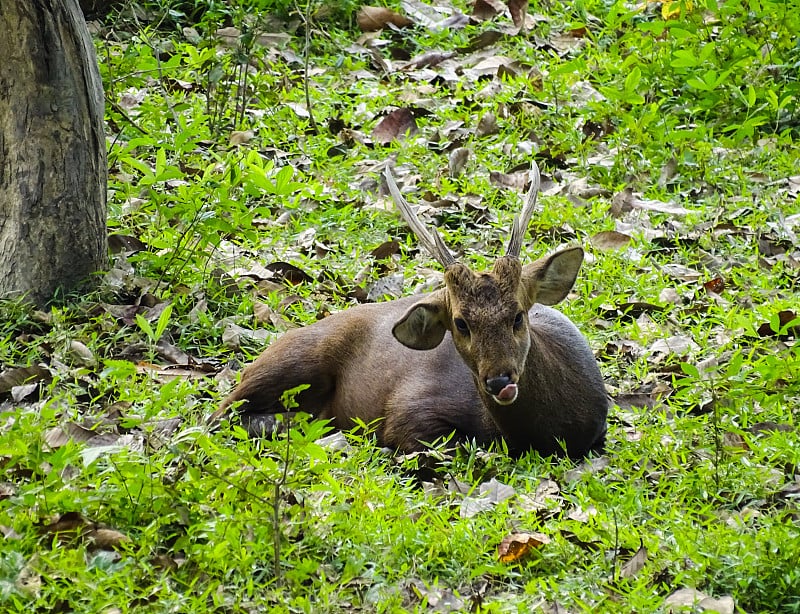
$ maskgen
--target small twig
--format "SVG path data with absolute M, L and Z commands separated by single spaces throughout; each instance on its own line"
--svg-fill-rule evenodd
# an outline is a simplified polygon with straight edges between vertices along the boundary
M 306 107 L 309 117 L 310 127 L 314 135 L 319 134 L 312 107 L 310 95 L 309 80 L 309 66 L 310 44 L 311 29 L 310 20 L 311 4 L 313 0 L 307 0 L 304 18 L 305 22 L 305 36 L 304 59 L 304 88 Z

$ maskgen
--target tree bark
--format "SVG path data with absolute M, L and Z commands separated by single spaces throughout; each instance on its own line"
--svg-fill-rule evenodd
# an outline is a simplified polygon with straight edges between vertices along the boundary
M 0 0 L 0 167 L 0 297 L 23 296 L 40 306 L 61 293 L 70 293 L 107 265 L 106 203 L 107 167 L 103 117 L 104 109 L 103 90 L 93 45 L 76 0 Z

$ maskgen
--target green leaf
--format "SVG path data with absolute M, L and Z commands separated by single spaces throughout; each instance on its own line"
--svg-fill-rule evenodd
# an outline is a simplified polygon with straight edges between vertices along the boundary
M 140 329 L 145 333 L 149 340 L 153 342 L 156 340 L 155 333 L 150 323 L 142 315 L 137 313 L 135 317 L 136 322 Z
M 689 377 L 697 380 L 701 379 L 701 375 L 699 370 L 694 364 L 683 362 L 681 362 L 680 365 L 681 370 Z
M 158 341 L 162 336 L 167 328 L 172 311 L 173 307 L 171 303 L 166 305 L 159 316 L 156 327 L 154 341 Z

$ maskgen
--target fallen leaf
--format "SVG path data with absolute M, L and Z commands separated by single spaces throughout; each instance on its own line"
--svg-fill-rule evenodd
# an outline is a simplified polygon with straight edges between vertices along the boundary
M 399 140 L 408 134 L 411 135 L 416 134 L 418 129 L 412 111 L 408 108 L 404 107 L 395 110 L 386 115 L 374 128 L 372 134 L 372 139 L 379 144 L 385 145 L 395 140 Z
M 521 31 L 524 29 L 528 7 L 528 0 L 507 0 L 508 8 L 513 22 L 516 28 L 517 28 Z
M 471 152 L 468 148 L 460 147 L 453 150 L 450 154 L 448 162 L 448 173 L 451 178 L 455 178 L 461 175 L 468 160 Z
M 275 279 L 286 281 L 292 285 L 310 282 L 313 278 L 297 266 L 287 262 L 277 261 L 267 265 L 266 269 L 272 273 Z
M 726 596 L 716 599 L 705 594 L 695 589 L 687 588 L 683 588 L 675 591 L 666 598 L 663 604 L 669 613 L 674 613 L 683 612 L 685 608 L 692 608 L 692 611 L 704 611 L 715 612 L 718 614 L 733 614 L 735 610 L 735 603 L 732 597 Z
M 683 335 L 676 335 L 668 338 L 656 340 L 649 348 L 650 354 L 669 354 L 684 355 L 691 351 L 698 351 L 700 347 L 691 337 Z
M 403 28 L 414 24 L 410 19 L 392 10 L 385 7 L 375 6 L 362 6 L 359 10 L 356 17 L 357 23 L 360 29 L 365 32 L 370 32 L 380 30 L 391 24 L 399 28 Z
M 91 543 L 94 547 L 102 549 L 114 549 L 131 541 L 129 537 L 121 532 L 116 530 L 103 528 L 98 528 L 87 531 L 85 536 Z
M 642 545 L 633 556 L 620 567 L 619 577 L 626 579 L 633 578 L 645 565 L 648 559 L 647 549 Z
M 450 612 L 463 611 L 466 604 L 452 589 L 436 586 L 429 587 L 422 581 L 418 579 L 411 579 L 407 581 L 406 588 L 410 592 L 418 599 L 425 602 L 426 607 L 423 611 L 430 612 Z
M 243 131 L 232 131 L 229 138 L 229 143 L 231 146 L 242 145 L 247 143 L 253 139 L 255 135 L 254 131 L 248 130 Z
M 725 282 L 723 278 L 720 277 L 716 277 L 712 279 L 703 283 L 703 287 L 707 293 L 720 294 L 724 291 L 725 287 Z
M 61 447 L 70 441 L 85 443 L 94 438 L 97 434 L 94 430 L 88 429 L 73 422 L 69 422 L 64 425 L 52 428 L 45 433 L 44 441 L 50 448 L 55 449 Z
M 42 365 L 33 365 L 33 366 L 8 369 L 0 373 L 0 393 L 5 393 L 11 391 L 14 387 L 37 382 L 49 382 L 52 378 L 50 371 Z
M 505 12 L 506 7 L 501 0 L 475 0 L 473 7 L 472 17 L 479 21 L 488 21 L 492 19 L 496 16 Z
M 476 128 L 475 134 L 479 138 L 490 135 L 497 134 L 499 130 L 496 117 L 493 113 L 487 111 L 480 119 Z
M 629 235 L 615 231 L 601 231 L 590 238 L 591 245 L 602 251 L 608 251 L 621 249 L 626 246 L 632 241 L 632 237 Z
M 775 337 L 783 340 L 800 337 L 800 320 L 792 326 L 787 326 L 792 322 L 798 319 L 794 311 L 788 310 L 782 310 L 772 317 L 770 322 L 764 322 L 758 327 L 757 332 L 760 337 Z M 786 328 L 785 334 L 781 335 L 780 331 Z
M 546 535 L 541 533 L 516 533 L 505 536 L 498 547 L 498 557 L 500 562 L 507 563 L 517 562 L 534 549 L 538 549 L 550 542 L 550 538 Z
M 518 191 L 523 192 L 527 183 L 529 176 L 528 172 L 521 172 L 508 174 L 497 171 L 491 171 L 489 177 L 491 184 L 506 188 L 510 188 Z

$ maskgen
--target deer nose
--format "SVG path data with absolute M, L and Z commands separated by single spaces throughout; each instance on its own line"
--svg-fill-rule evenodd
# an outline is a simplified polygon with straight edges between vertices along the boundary
M 496 396 L 507 386 L 513 383 L 510 374 L 503 374 L 497 377 L 487 378 L 485 382 L 487 391 L 491 394 Z

